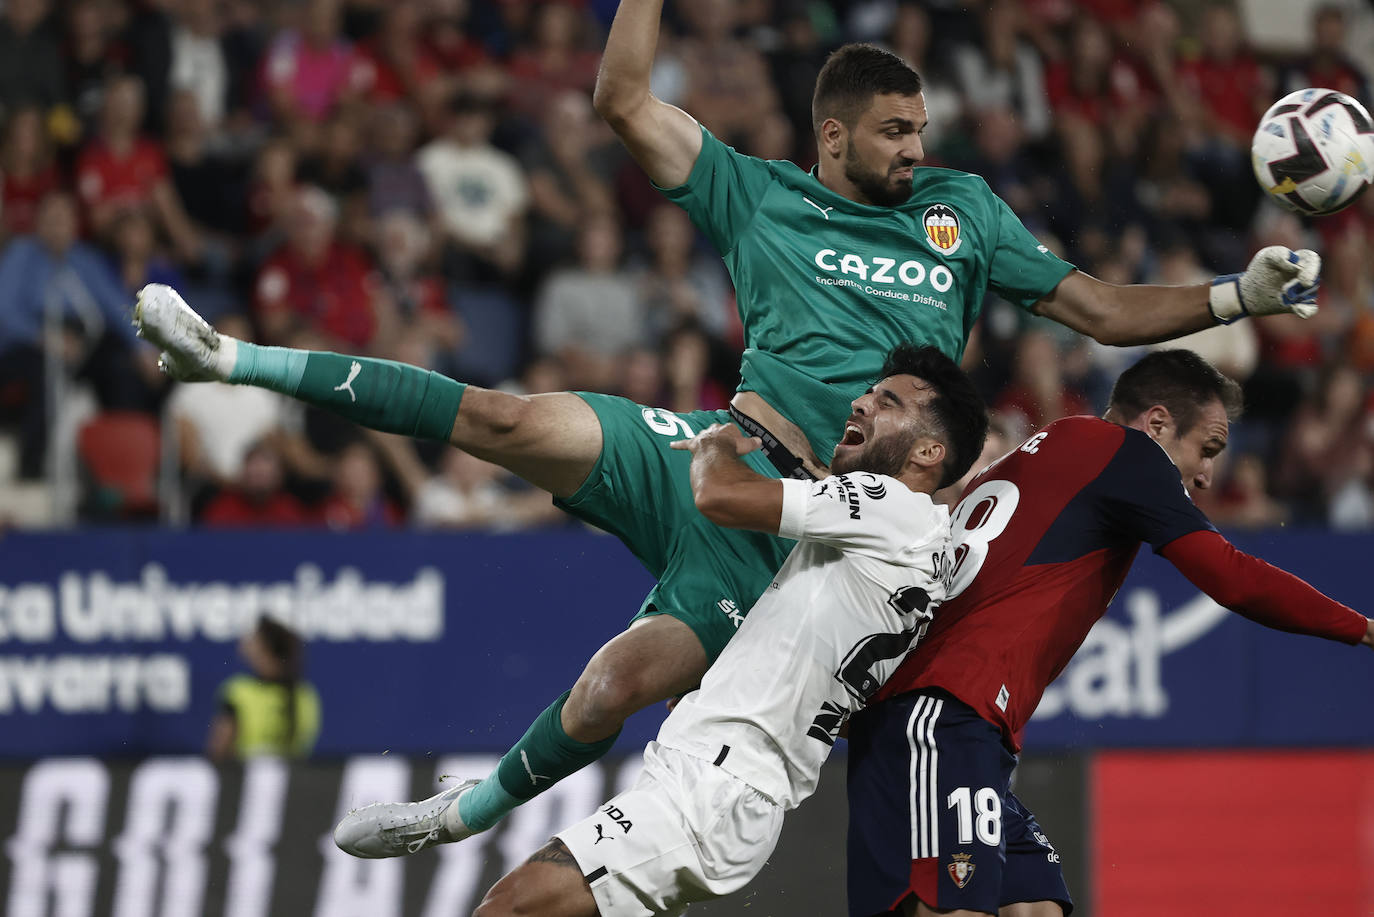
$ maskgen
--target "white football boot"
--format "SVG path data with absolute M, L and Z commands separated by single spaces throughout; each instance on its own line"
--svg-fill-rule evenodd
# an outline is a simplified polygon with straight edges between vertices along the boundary
M 237 340 L 218 333 L 188 305 L 174 288 L 161 284 L 148 284 L 141 289 L 133 309 L 133 324 L 138 334 L 162 350 L 161 365 L 167 373 L 177 380 L 189 382 L 227 380 L 236 358 Z
M 470 779 L 422 801 L 407 803 L 375 803 L 349 812 L 334 829 L 334 841 L 341 850 L 359 858 L 383 858 L 413 854 L 434 845 L 462 840 L 476 833 L 463 826 L 456 809 L 449 813 L 459 796 L 477 784 L 478 780 Z

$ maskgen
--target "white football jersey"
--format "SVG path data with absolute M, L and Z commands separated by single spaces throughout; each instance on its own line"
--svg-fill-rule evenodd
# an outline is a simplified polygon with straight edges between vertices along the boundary
M 858 472 L 817 481 L 783 480 L 784 498 L 779 535 L 799 541 L 770 586 L 703 679 L 700 689 L 686 695 L 662 725 L 658 742 L 713 762 L 789 810 L 814 792 L 820 770 L 844 721 L 873 695 L 923 633 L 944 593 L 940 575 L 949 538 L 949 511 L 891 477 Z

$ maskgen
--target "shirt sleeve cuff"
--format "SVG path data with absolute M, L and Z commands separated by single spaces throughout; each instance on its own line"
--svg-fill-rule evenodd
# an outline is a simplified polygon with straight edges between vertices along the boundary
M 807 507 L 813 485 L 812 482 L 798 479 L 779 479 L 783 486 L 783 498 L 779 531 L 781 537 L 797 540 L 801 539 L 804 533 Z

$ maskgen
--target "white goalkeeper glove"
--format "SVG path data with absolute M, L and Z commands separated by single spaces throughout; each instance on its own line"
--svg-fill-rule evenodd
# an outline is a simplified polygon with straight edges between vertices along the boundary
M 1209 308 L 1215 320 L 1221 324 L 1228 324 L 1242 317 L 1292 313 L 1306 319 L 1315 314 L 1318 308 L 1315 299 L 1320 277 L 1321 260 L 1318 254 L 1309 250 L 1294 251 L 1282 246 L 1268 246 L 1257 252 L 1244 273 L 1219 276 L 1213 280 L 1209 295 Z

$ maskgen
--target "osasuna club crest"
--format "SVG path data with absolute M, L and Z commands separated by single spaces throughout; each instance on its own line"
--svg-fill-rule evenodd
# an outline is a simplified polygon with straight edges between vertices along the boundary
M 956 853 L 952 856 L 954 861 L 948 864 L 947 868 L 951 878 L 959 889 L 962 889 L 970 882 L 976 866 L 971 862 L 971 854 Z
M 923 216 L 923 223 L 928 242 L 934 249 L 947 255 L 956 252 L 962 241 L 960 220 L 952 208 L 944 204 L 936 204 L 926 209 Z

